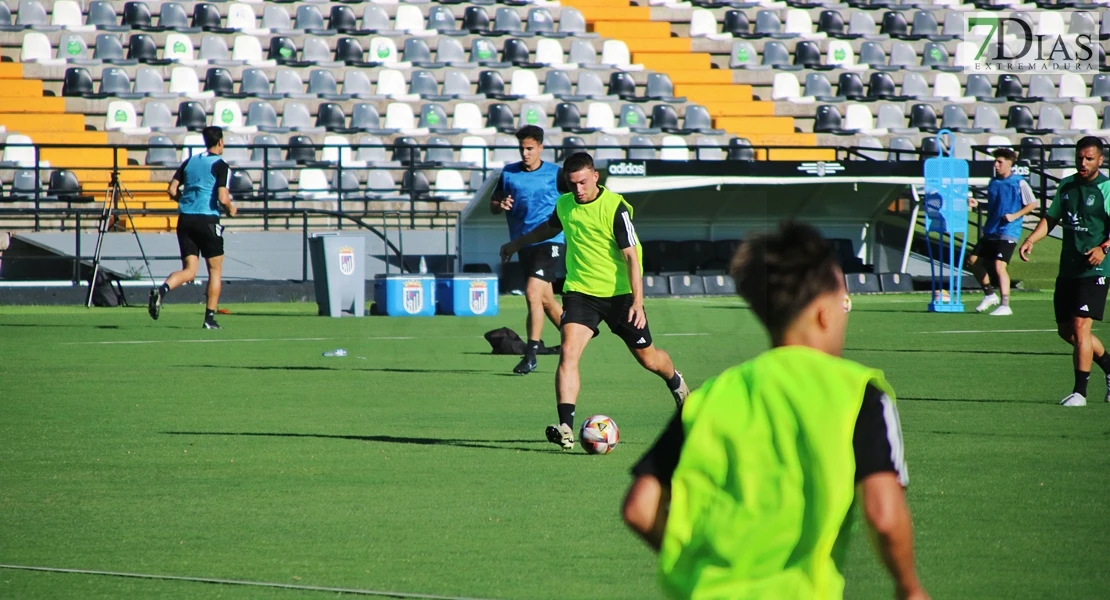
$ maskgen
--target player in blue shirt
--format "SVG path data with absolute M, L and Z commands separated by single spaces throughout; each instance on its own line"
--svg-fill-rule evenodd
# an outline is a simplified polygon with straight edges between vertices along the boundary
M 209 275 L 207 286 L 207 303 L 203 328 L 208 329 L 221 329 L 214 318 L 221 289 L 221 275 L 224 247 L 219 208 L 221 204 L 231 218 L 237 215 L 237 209 L 231 200 L 229 191 L 230 167 L 221 157 L 224 149 L 222 128 L 210 126 L 203 129 L 201 133 L 208 151 L 191 157 L 180 165 L 168 187 L 168 195 L 179 204 L 177 235 L 184 269 L 172 273 L 160 287 L 150 291 L 148 310 L 153 319 L 158 320 L 162 302 L 168 291 L 194 279 L 198 270 L 199 256 L 205 257 Z
M 544 131 L 539 127 L 530 124 L 516 132 L 522 161 L 504 166 L 489 207 L 494 215 L 505 212 L 511 239 L 515 240 L 546 222 L 555 209 L 556 199 L 567 189 L 558 165 L 542 161 Z M 540 346 L 545 314 L 556 327 L 560 327 L 562 308 L 554 295 L 553 282 L 565 273 L 565 236 L 561 233 L 551 238 L 519 250 L 520 262 L 527 276 L 525 292 L 528 308 L 526 328 L 528 338 L 524 356 L 513 372 L 522 375 L 533 372 L 537 367 L 537 354 Z
M 1023 220 L 1036 206 L 1034 193 L 1029 183 L 1020 175 L 1013 172 L 1013 167 L 1018 155 L 1010 148 L 1000 148 L 993 151 L 995 177 L 990 182 L 988 188 L 988 215 L 979 240 L 968 263 L 984 288 L 985 298 L 976 308 L 976 312 L 983 312 L 992 307 L 1001 304 L 989 315 L 994 316 L 1008 316 L 1013 314 L 1009 305 L 1010 295 L 1010 278 L 1007 268 L 1023 231 Z M 971 208 L 977 207 L 977 201 L 973 199 L 968 201 Z M 996 286 L 1001 293 L 1001 297 L 993 291 Z

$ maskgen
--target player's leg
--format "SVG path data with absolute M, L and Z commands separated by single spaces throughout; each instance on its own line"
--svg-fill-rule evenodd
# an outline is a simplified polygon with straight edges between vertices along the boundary
M 564 312 L 562 316 L 561 339 L 561 352 L 555 380 L 557 409 L 559 418 L 559 423 L 546 428 L 545 434 L 548 440 L 566 449 L 573 448 L 574 413 L 580 388 L 579 362 L 583 352 L 590 339 L 598 334 L 598 326 L 604 315 L 598 299 L 578 293 L 571 292 L 564 296 Z
M 1088 318 L 1092 326 L 1094 321 L 1103 321 L 1108 288 L 1104 277 L 1099 277 L 1081 280 L 1079 295 L 1079 300 L 1081 308 L 1085 306 L 1087 310 L 1081 311 L 1080 315 Z M 1103 400 L 1110 403 L 1110 358 L 1103 343 L 1092 331 L 1090 337 L 1092 356 L 1092 362 L 1097 363 L 1104 372 L 1107 386 L 1107 392 Z
M 162 303 L 169 291 L 195 279 L 199 263 L 200 250 L 191 231 L 192 224 L 190 219 L 184 215 L 179 217 L 177 228 L 177 235 L 183 268 L 170 274 L 164 282 L 157 288 L 150 291 L 148 303 L 148 312 L 154 321 L 159 319 Z
M 574 439 L 574 414 L 581 385 L 580 381 L 579 362 L 586 346 L 597 331 L 584 324 L 576 323 L 564 323 L 561 332 L 561 351 L 555 381 L 557 409 L 559 420 L 558 424 L 548 426 L 544 433 L 550 442 L 558 444 L 565 449 L 573 449 Z
M 606 322 L 612 331 L 622 339 L 641 366 L 655 374 L 665 381 L 677 406 L 681 406 L 690 392 L 681 373 L 677 371 L 669 354 L 663 350 L 654 346 L 648 322 L 640 329 L 628 321 L 628 314 L 631 307 L 632 296 L 614 297 L 606 317 Z
M 548 283 L 544 290 L 543 301 L 543 310 L 547 317 L 557 329 L 561 327 L 561 318 L 563 310 L 562 306 L 555 296 L 553 283 Z
M 1008 266 L 1016 249 L 1017 242 L 1010 240 L 999 240 L 996 245 L 996 256 L 993 262 L 998 284 L 998 288 L 1001 294 L 1001 306 L 992 312 L 990 316 L 1008 316 L 1013 314 L 1010 304 L 1011 278 L 1008 272 Z
M 202 254 L 205 258 L 209 276 L 207 286 L 207 298 L 205 316 L 203 324 L 204 329 L 221 329 L 215 318 L 222 289 L 222 264 L 224 256 L 224 247 L 222 235 L 223 226 L 216 223 L 209 223 L 205 229 L 204 236 L 200 243 Z
M 969 262 L 973 273 L 982 286 L 985 294 L 984 298 L 976 308 L 976 312 L 983 312 L 1001 303 L 995 289 L 996 282 L 992 277 L 993 245 L 992 240 L 981 239 L 975 248 L 973 257 Z
M 525 294 L 527 305 L 526 328 L 526 339 L 525 353 L 520 362 L 514 368 L 514 373 L 522 375 L 534 372 L 538 368 L 537 354 L 541 343 L 545 317 L 547 309 L 546 304 L 546 296 L 551 293 L 551 283 L 543 278 L 531 276 L 526 281 Z
M 222 269 L 223 255 L 215 257 L 207 258 L 206 263 L 209 275 L 206 292 L 207 298 L 205 316 L 203 327 L 207 329 L 220 329 L 219 324 L 215 320 L 215 315 L 218 308 L 219 299 L 222 289 Z

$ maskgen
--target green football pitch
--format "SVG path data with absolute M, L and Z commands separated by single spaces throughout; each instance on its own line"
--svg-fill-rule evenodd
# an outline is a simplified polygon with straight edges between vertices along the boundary
M 554 420 L 553 357 L 541 357 L 539 373 L 520 378 L 509 374 L 517 358 L 491 355 L 482 333 L 504 325 L 521 331 L 525 306 L 520 298 L 504 298 L 499 318 L 326 319 L 309 304 L 231 305 L 220 332 L 200 330 L 200 307 L 169 306 L 155 323 L 141 309 L 0 307 L 0 564 L 236 580 L 479 598 L 657 598 L 653 556 L 620 522 L 619 509 L 632 465 L 654 440 L 674 409 L 663 383 L 640 369 L 615 336 L 605 332 L 587 348 L 578 418 L 607 413 L 621 426 L 621 445 L 607 457 L 560 451 L 543 440 L 543 427 Z M 920 574 L 934 598 L 1096 598 L 1110 590 L 1110 413 L 1101 372 L 1095 368 L 1086 409 L 1055 406 L 1071 388 L 1070 350 L 1053 332 L 1050 294 L 1020 294 L 1014 297 L 1015 317 L 998 319 L 971 313 L 960 315 L 927 314 L 925 296 L 856 297 L 846 356 L 885 370 L 897 393 L 907 447 Z M 658 344 L 670 352 L 693 386 L 766 348 L 766 340 L 752 315 L 737 299 L 651 299 L 647 306 Z M 1 598 L 315 598 L 332 593 L 0 568 Z M 849 598 L 890 598 L 890 585 L 862 534 L 856 536 L 847 575 Z M 349 356 L 329 359 L 321 353 L 343 347 Z

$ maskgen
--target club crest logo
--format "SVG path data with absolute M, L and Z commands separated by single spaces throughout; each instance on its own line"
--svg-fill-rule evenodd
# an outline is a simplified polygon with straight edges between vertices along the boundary
M 1087 206 L 1094 206 L 1096 199 L 1094 195 L 1088 195 L 1086 198 L 1085 202 Z
M 409 314 L 417 314 L 422 311 L 424 304 L 424 292 L 423 285 L 417 281 L 405 281 L 403 291 L 403 306 L 405 311 Z
M 355 253 L 353 247 L 345 246 L 339 249 L 339 269 L 342 274 L 346 276 L 349 276 L 353 274 L 355 270 Z
M 475 314 L 484 314 L 488 308 L 489 302 L 489 292 L 487 282 L 483 281 L 471 281 L 469 291 L 469 302 L 470 310 Z

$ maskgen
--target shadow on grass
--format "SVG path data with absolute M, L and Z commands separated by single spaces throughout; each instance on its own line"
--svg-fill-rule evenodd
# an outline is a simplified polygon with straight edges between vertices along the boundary
M 535 452 L 549 454 L 563 453 L 545 441 L 514 439 L 492 440 L 439 438 L 421 437 L 410 437 L 383 435 L 352 435 L 250 432 L 194 432 L 166 431 L 161 433 L 168 435 L 195 436 L 226 436 L 329 439 L 425 446 L 448 446 L 468 448 L 503 450 L 518 452 Z M 584 453 L 575 453 L 575 455 L 588 456 Z M 542 444 L 548 447 L 534 447 Z M 518 444 L 528 444 L 522 447 Z
M 77 327 L 87 327 L 83 325 L 69 323 L 63 324 L 46 324 L 24 323 L 0 323 L 0 327 L 42 328 L 60 328 L 73 329 Z M 117 330 L 122 328 L 118 325 L 88 325 L 88 327 L 105 330 Z
M 1005 350 L 975 349 L 910 349 L 886 348 L 882 349 L 872 348 L 845 348 L 845 351 L 852 352 L 910 353 L 915 354 L 970 354 L 993 355 L 1036 356 L 1070 356 L 1071 352 L 1064 350 L 1057 352 L 1035 351 Z
M 935 402 L 940 403 L 969 403 L 992 404 L 1032 404 L 1051 405 L 1055 402 L 1047 402 L 1043 400 L 1025 400 L 1009 398 L 1008 399 L 972 398 L 935 398 L 904 396 L 898 396 L 897 401 Z
M 175 365 L 179 368 L 191 368 L 226 369 L 266 371 L 355 371 L 409 374 L 464 374 L 501 375 L 486 370 L 466 369 L 434 369 L 412 368 L 376 367 L 365 368 L 361 367 L 341 368 L 327 366 L 293 365 L 287 366 L 273 365 L 240 366 L 230 365 Z M 356 358 L 359 363 L 366 362 Z

